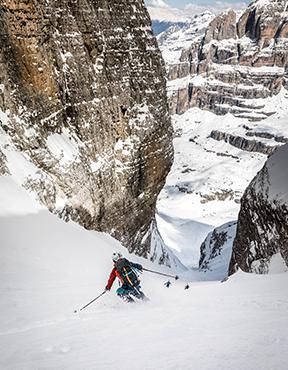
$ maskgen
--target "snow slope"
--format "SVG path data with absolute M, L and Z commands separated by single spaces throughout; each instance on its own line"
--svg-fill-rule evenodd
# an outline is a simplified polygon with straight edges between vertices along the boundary
M 14 215 L 16 214 L 20 215 L 24 215 L 28 213 L 38 213 L 39 211 L 45 209 L 37 202 L 36 202 L 31 193 L 28 193 L 24 188 L 20 187 L 13 177 L 9 176 L 0 176 L 0 216 Z M 6 195 L 9 194 L 9 196 Z
M 119 300 L 112 290 L 80 314 L 74 314 L 73 310 L 81 307 L 102 291 L 111 268 L 111 254 L 115 249 L 123 251 L 118 242 L 103 234 L 87 231 L 72 223 L 67 224 L 44 211 L 36 214 L 0 218 L 1 244 L 0 283 L 1 302 L 0 333 L 0 368 L 4 370 L 32 370 L 47 369 L 52 370 L 113 369 L 126 370 L 128 366 L 141 370 L 156 369 L 191 369 L 204 370 L 219 369 L 224 370 L 237 369 L 286 370 L 288 334 L 287 320 L 288 298 L 286 286 L 288 281 L 288 273 L 265 276 L 256 276 L 238 273 L 224 284 L 216 282 L 197 282 L 196 273 L 190 275 L 190 290 L 184 290 L 184 281 L 173 282 L 169 290 L 163 286 L 166 279 L 145 272 L 142 277 L 143 290 L 150 298 L 149 302 L 129 305 Z M 136 259 L 148 267 L 147 261 Z
M 157 219 L 160 232 L 166 244 L 180 259 L 184 264 L 194 267 L 198 267 L 200 255 L 200 247 L 207 235 L 216 227 L 236 219 L 240 208 L 240 200 L 243 193 L 255 175 L 263 166 L 267 158 L 264 154 L 247 152 L 232 146 L 224 141 L 216 141 L 210 137 L 211 131 L 217 129 L 235 131 L 240 130 L 244 125 L 251 124 L 245 119 L 236 118 L 230 114 L 219 116 L 207 111 L 203 111 L 197 108 L 193 108 L 181 115 L 172 116 L 175 133 L 174 143 L 175 153 L 174 163 L 166 181 L 166 185 L 160 194 L 157 205 L 158 210 Z M 165 220 L 169 219 L 169 226 Z

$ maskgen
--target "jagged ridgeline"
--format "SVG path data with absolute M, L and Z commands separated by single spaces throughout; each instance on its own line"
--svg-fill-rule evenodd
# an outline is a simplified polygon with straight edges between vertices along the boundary
M 167 102 L 163 60 L 152 32 L 150 19 L 142 0 L 123 1 L 119 0 L 58 0 L 52 1 L 38 0 L 0 0 L 0 84 L 1 134 L 6 140 L 5 148 L 1 149 L 2 174 L 9 172 L 9 154 L 14 151 L 29 163 L 29 172 L 25 166 L 22 185 L 36 193 L 41 202 L 53 212 L 65 219 L 72 219 L 88 229 L 108 232 L 121 241 L 130 251 L 169 264 L 169 257 L 163 248 L 154 221 L 155 203 L 171 165 L 173 155 L 171 126 Z
M 288 42 L 288 31 L 287 2 L 283 0 L 256 0 L 251 3 L 239 18 L 235 11 L 231 9 L 214 18 L 208 26 L 204 34 L 196 35 L 190 47 L 183 49 L 179 61 L 168 63 L 170 102 L 171 113 L 182 113 L 194 106 L 213 111 L 217 114 L 225 114 L 229 112 L 236 116 L 257 121 L 265 118 L 274 112 L 263 112 L 263 105 L 256 106 L 251 103 L 251 99 L 266 98 L 278 94 L 283 86 L 287 88 Z

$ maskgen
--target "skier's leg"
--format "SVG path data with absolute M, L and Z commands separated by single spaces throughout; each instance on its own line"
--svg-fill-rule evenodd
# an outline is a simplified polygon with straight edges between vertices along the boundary
M 131 296 L 130 298 L 129 292 L 130 294 L 129 289 L 125 289 L 125 286 L 121 286 L 123 287 L 118 288 L 116 292 L 117 295 L 122 299 L 127 302 L 131 302 L 130 303 L 134 302 L 133 298 Z
M 138 299 L 144 300 L 148 300 L 148 299 L 145 295 L 140 289 L 141 289 L 140 284 L 139 286 L 132 288 L 131 287 L 131 291 L 130 295 L 131 294 L 137 298 Z

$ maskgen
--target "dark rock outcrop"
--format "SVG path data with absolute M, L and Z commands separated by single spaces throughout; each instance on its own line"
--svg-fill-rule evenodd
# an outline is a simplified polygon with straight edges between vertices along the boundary
M 1 123 L 2 132 L 9 138 L 16 149 L 32 162 L 38 171 L 36 175 L 29 177 L 24 185 L 29 189 L 33 189 L 48 208 L 66 219 L 72 219 L 89 229 L 104 231 L 121 240 L 130 251 L 146 257 L 160 258 L 161 262 L 169 264 L 169 257 L 160 242 L 155 243 L 156 228 L 154 218 L 156 200 L 172 163 L 172 130 L 168 110 L 164 72 L 164 63 L 152 32 L 150 19 L 142 1 L 136 0 L 125 2 L 120 0 L 82 1 L 57 0 L 48 2 L 43 0 L 2 0 L 0 4 L 0 108 L 8 118 Z
M 268 132 L 254 131 L 248 131 L 247 133 L 246 131 L 246 136 L 260 138 L 273 139 L 277 142 L 279 143 L 283 143 L 288 144 L 288 138 L 287 138 L 283 136 L 279 136 L 272 134 Z
M 236 236 L 233 247 L 233 252 L 229 270 L 231 275 L 239 268 L 246 272 L 266 273 L 269 272 L 272 257 L 279 253 L 283 261 L 288 267 L 288 144 L 281 147 L 269 158 L 264 167 L 253 180 L 247 189 L 241 201 L 241 208 L 237 228 Z
M 209 272 L 213 273 L 213 277 L 221 280 L 228 276 L 229 261 L 231 257 L 233 241 L 235 237 L 237 222 L 233 221 L 221 226 L 216 228 L 210 233 L 208 235 L 204 242 L 202 243 L 200 253 L 201 253 L 199 263 L 199 270 L 203 272 L 209 273 Z
M 3 154 L 1 150 L 0 151 L 0 176 L 6 175 L 10 175 L 10 172 L 6 164 L 7 159 L 5 155 Z
M 237 24 L 237 30 L 239 37 L 246 36 L 253 40 L 255 40 L 261 49 L 269 46 L 271 41 L 275 36 L 280 38 L 284 35 L 287 25 L 286 20 L 283 16 L 283 13 L 286 9 L 286 0 L 275 0 L 257 1 L 252 1 L 252 2 L 240 18 Z
M 216 140 L 220 141 L 222 140 L 242 150 L 248 151 L 251 152 L 256 152 L 268 155 L 272 154 L 278 147 L 279 146 L 271 146 L 267 145 L 260 141 L 246 139 L 246 138 L 240 136 L 234 135 L 216 130 L 213 130 L 210 135 L 210 137 Z
M 233 38 L 233 40 L 236 36 L 236 13 L 232 10 L 231 9 L 221 14 L 213 20 L 212 21 L 209 26 L 206 32 L 205 37 L 205 43 L 207 44 L 215 40 L 219 41 L 228 39 Z

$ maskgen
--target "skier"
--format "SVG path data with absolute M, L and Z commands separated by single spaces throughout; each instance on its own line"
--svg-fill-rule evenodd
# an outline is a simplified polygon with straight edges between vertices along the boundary
M 168 289 L 172 283 L 168 280 L 168 281 L 164 283 L 164 287 L 165 285 Z
M 109 279 L 105 288 L 106 291 L 110 291 L 110 290 L 117 276 L 123 285 L 116 290 L 117 295 L 127 302 L 135 302 L 131 295 L 139 299 L 147 299 L 143 292 L 140 291 L 140 281 L 136 270 L 141 271 L 143 269 L 141 265 L 129 261 L 122 256 L 121 253 L 115 252 L 112 257 L 113 262 L 114 266 L 110 274 Z

